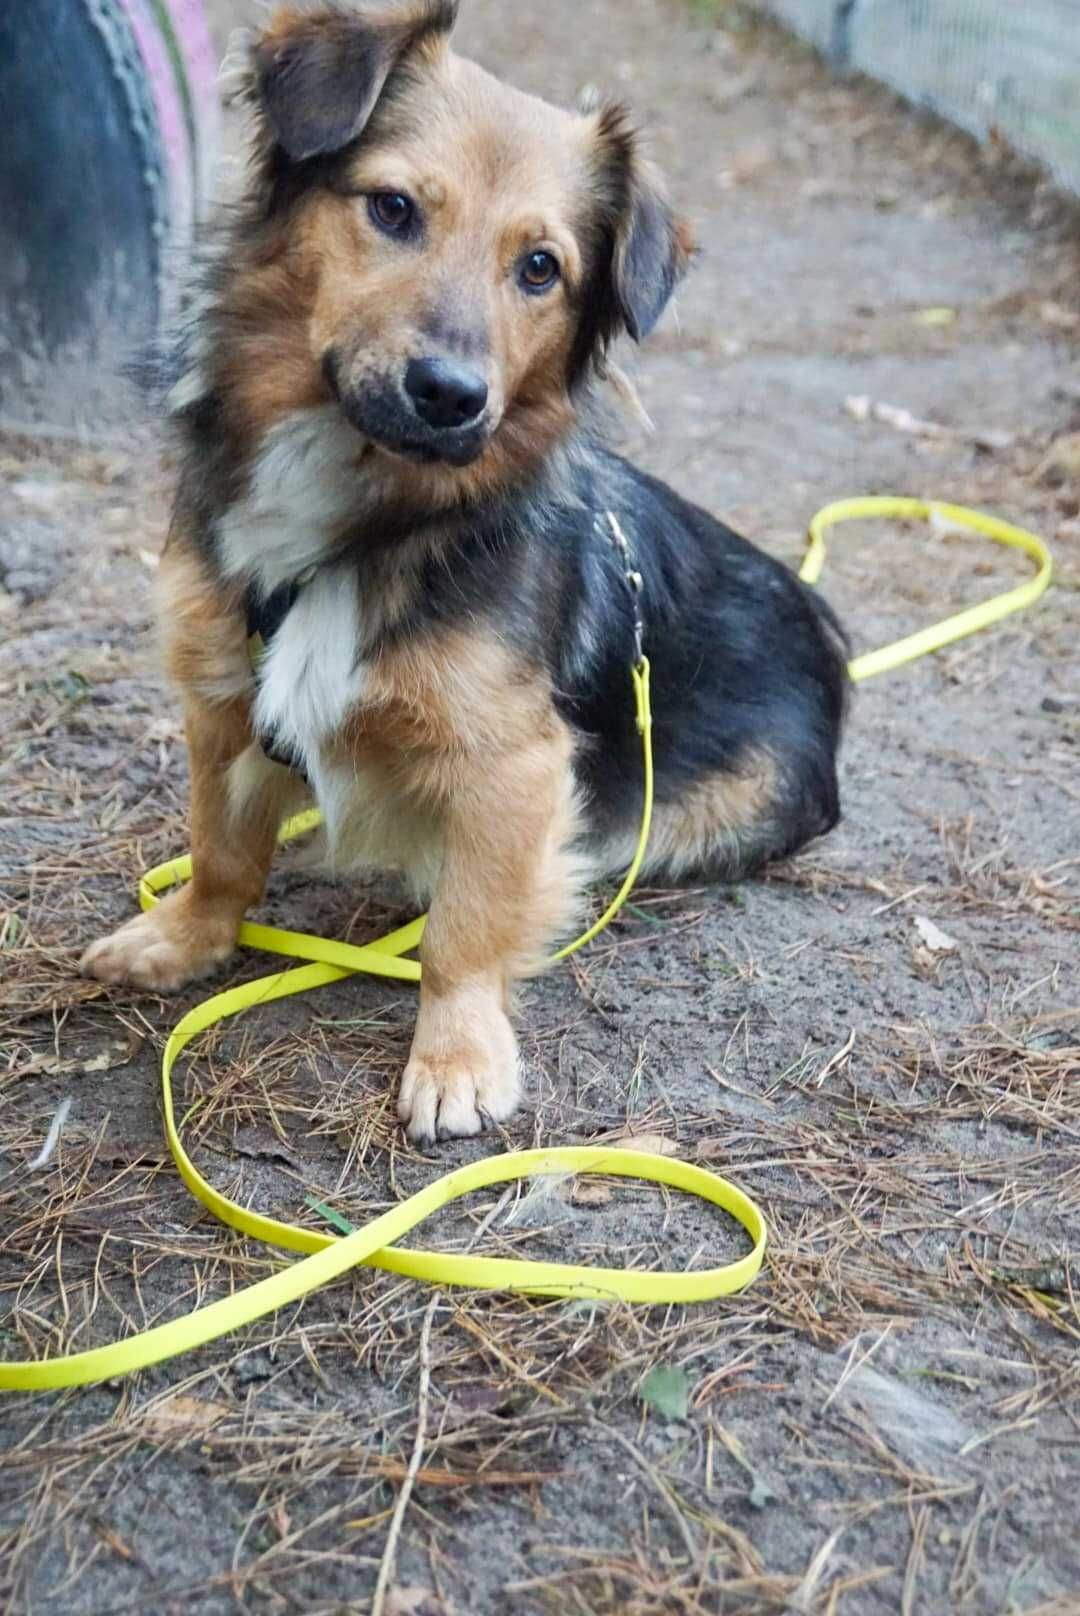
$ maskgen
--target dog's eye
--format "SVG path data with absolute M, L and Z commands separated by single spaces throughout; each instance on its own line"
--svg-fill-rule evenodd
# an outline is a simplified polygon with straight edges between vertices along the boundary
M 370 194 L 368 201 L 369 213 L 374 223 L 385 233 L 399 236 L 408 233 L 415 219 L 415 207 L 411 200 L 402 193 L 386 191 Z
M 524 289 L 532 293 L 544 292 L 550 289 L 557 281 L 560 275 L 559 263 L 552 253 L 542 250 L 531 252 L 522 262 L 519 273 L 519 279 Z

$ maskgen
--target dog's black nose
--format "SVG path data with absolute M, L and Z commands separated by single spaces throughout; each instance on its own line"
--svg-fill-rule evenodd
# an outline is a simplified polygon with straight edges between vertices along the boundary
M 470 367 L 453 360 L 438 358 L 412 360 L 406 368 L 405 387 L 418 416 L 430 426 L 442 429 L 461 427 L 475 420 L 482 412 L 487 402 L 488 388 L 482 376 Z

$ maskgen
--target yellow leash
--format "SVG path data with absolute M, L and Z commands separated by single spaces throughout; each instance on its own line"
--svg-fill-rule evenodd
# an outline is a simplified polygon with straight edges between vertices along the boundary
M 799 576 L 806 584 L 817 584 L 824 566 L 826 552 L 824 535 L 831 527 L 847 521 L 872 519 L 917 520 L 976 533 L 999 544 L 1025 552 L 1037 565 L 1035 575 L 1024 583 L 880 649 L 857 657 L 849 665 L 849 677 L 856 682 L 890 671 L 983 629 L 1035 603 L 1048 587 L 1052 572 L 1052 558 L 1043 540 L 1035 534 L 994 517 L 950 503 L 895 496 L 858 497 L 833 503 L 821 510 L 810 523 L 808 548 Z
M 487 1158 L 448 1173 L 398 1206 L 347 1236 L 330 1235 L 283 1223 L 241 1207 L 206 1182 L 184 1149 L 175 1118 L 171 1079 L 176 1060 L 193 1038 L 215 1024 L 257 1006 L 311 990 L 360 972 L 418 983 L 421 964 L 405 956 L 421 942 L 424 916 L 363 947 L 246 922 L 239 928 L 238 943 L 306 963 L 213 995 L 179 1020 L 166 1043 L 162 1063 L 162 1098 L 167 1140 L 181 1177 L 195 1198 L 225 1224 L 259 1241 L 306 1255 L 243 1291 L 117 1343 L 58 1358 L 0 1364 L 0 1390 L 47 1390 L 92 1383 L 137 1370 L 206 1344 L 304 1296 L 362 1264 L 433 1283 L 648 1304 L 690 1303 L 737 1292 L 755 1279 L 765 1254 L 766 1226 L 757 1205 L 738 1188 L 699 1165 L 614 1147 L 566 1147 L 515 1152 Z M 658 1183 L 695 1195 L 735 1217 L 748 1234 L 752 1249 L 738 1260 L 718 1268 L 685 1272 L 645 1272 L 421 1251 L 396 1244 L 421 1222 L 464 1194 L 530 1176 L 600 1173 Z M 939 520 L 1025 551 L 1038 565 L 1031 581 L 874 653 L 855 658 L 849 669 L 855 681 L 898 667 L 1034 603 L 1050 583 L 1051 561 L 1045 545 L 1035 534 L 958 506 L 898 498 L 865 498 L 832 504 L 815 517 L 800 577 L 814 584 L 825 562 L 825 531 L 841 521 L 870 518 Z M 643 655 L 631 670 L 643 763 L 643 813 L 636 853 L 619 892 L 597 922 L 553 957 L 560 960 L 592 940 L 617 914 L 632 888 L 646 851 L 653 802 L 653 770 L 648 661 Z M 138 884 L 141 908 L 153 908 L 163 891 L 191 877 L 191 858 L 187 854 L 149 871 Z M 284 826 L 281 841 L 301 835 L 320 821 L 314 809 Z

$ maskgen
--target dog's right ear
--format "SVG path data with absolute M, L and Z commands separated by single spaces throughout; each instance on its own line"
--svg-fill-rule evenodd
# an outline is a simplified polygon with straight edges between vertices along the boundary
M 272 138 L 294 162 L 339 151 L 359 135 L 369 119 L 391 71 L 408 51 L 430 38 L 448 33 L 456 18 L 458 0 L 398 0 L 394 3 L 357 6 L 323 5 L 304 10 L 290 6 L 278 10 L 257 40 L 252 58 L 256 94 Z

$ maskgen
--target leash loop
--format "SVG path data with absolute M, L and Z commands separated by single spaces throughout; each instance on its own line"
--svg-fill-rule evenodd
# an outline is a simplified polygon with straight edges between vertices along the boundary
M 798 576 L 806 583 L 817 584 L 826 559 L 825 533 L 832 527 L 851 520 L 918 520 L 954 529 L 973 532 L 1002 545 L 1022 551 L 1036 563 L 1035 576 L 1019 585 L 877 650 L 859 655 L 849 665 L 849 677 L 855 682 L 888 672 L 992 625 L 1007 616 L 1034 604 L 1046 590 L 1052 577 L 1052 559 L 1047 546 L 1038 535 L 990 515 L 946 502 L 894 496 L 867 496 L 832 502 L 816 514 L 809 527 L 807 551 Z
M 488 1157 L 440 1177 L 408 1200 L 347 1236 L 330 1235 L 273 1219 L 238 1205 L 208 1183 L 186 1153 L 176 1120 L 170 1076 L 180 1054 L 201 1031 L 244 1011 L 361 973 L 419 982 L 421 964 L 407 957 L 421 941 L 426 917 L 420 917 L 379 940 L 360 946 L 250 923 L 240 926 L 238 943 L 305 962 L 225 991 L 195 1006 L 175 1026 L 165 1046 L 161 1071 L 165 1132 L 179 1175 L 194 1197 L 220 1221 L 250 1237 L 304 1256 L 244 1290 L 147 1331 L 82 1353 L 37 1361 L 0 1363 L 0 1390 L 40 1391 L 94 1383 L 161 1362 L 245 1326 L 364 1264 L 432 1283 L 643 1304 L 686 1304 L 734 1293 L 753 1282 L 763 1262 L 767 1236 L 763 1214 L 743 1191 L 698 1164 L 605 1146 L 529 1150 Z M 687 1272 L 645 1272 L 415 1250 L 395 1243 L 425 1219 L 464 1194 L 510 1180 L 564 1173 L 601 1173 L 665 1184 L 719 1207 L 740 1223 L 751 1241 L 751 1251 L 723 1267 Z M 841 521 L 870 518 L 940 520 L 1026 552 L 1038 565 L 1034 579 L 850 663 L 850 676 L 857 681 L 902 665 L 1035 603 L 1050 582 L 1052 558 L 1040 537 L 995 518 L 945 503 L 895 498 L 864 498 L 830 504 L 813 519 L 800 577 L 816 584 L 825 561 L 824 532 Z M 635 854 L 619 892 L 597 922 L 553 958 L 563 959 L 600 934 L 628 897 L 645 856 L 653 804 L 652 732 L 649 677 L 640 604 L 642 580 L 617 517 L 608 512 L 610 530 L 634 608 L 634 660 L 631 671 L 643 769 L 642 820 Z M 139 882 L 139 905 L 149 910 L 164 891 L 191 877 L 191 857 L 183 854 L 146 873 Z M 283 826 L 279 840 L 286 841 L 316 827 L 321 817 L 311 809 Z

